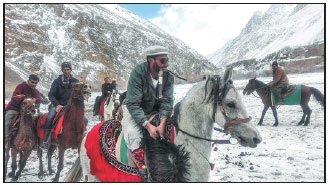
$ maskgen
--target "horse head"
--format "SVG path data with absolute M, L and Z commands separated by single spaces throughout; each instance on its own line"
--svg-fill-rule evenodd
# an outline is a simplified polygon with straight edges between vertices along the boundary
M 91 95 L 91 85 L 88 84 L 83 82 L 79 82 L 77 83 L 73 83 L 72 86 L 73 90 L 72 94 L 72 98 L 76 98 L 82 100 L 88 100 L 88 99 Z
M 243 95 L 246 95 L 244 94 L 248 95 L 255 91 L 256 89 L 256 83 L 257 81 L 255 76 L 254 78 L 249 80 L 248 84 L 246 86 L 243 91 Z
M 114 90 L 113 96 L 114 104 L 118 106 L 120 103 L 120 95 L 117 90 Z
M 231 137 L 236 138 L 242 146 L 256 147 L 260 143 L 262 139 L 258 131 L 255 126 L 251 122 L 251 117 L 249 117 L 243 104 L 242 100 L 234 86 L 231 78 L 232 76 L 232 68 L 226 70 L 223 78 L 221 80 L 221 77 L 216 75 L 208 78 L 205 86 L 211 88 L 211 90 L 207 99 L 207 103 L 214 103 L 212 114 L 213 112 L 212 119 L 222 127 L 223 127 L 225 131 L 230 133 Z M 206 93 L 204 99 L 206 101 Z
M 38 112 L 36 106 L 36 99 L 34 98 L 26 97 L 26 96 L 21 99 L 21 104 L 20 102 L 21 110 L 20 108 L 21 115 L 28 116 L 32 116 L 30 117 L 35 118 L 38 114 Z

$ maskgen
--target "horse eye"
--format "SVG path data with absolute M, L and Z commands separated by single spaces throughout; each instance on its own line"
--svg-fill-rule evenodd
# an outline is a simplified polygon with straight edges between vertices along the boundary
M 226 105 L 230 108 L 235 108 L 235 104 L 231 102 Z

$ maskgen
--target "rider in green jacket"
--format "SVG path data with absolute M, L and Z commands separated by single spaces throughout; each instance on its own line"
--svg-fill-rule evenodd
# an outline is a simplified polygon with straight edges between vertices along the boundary
M 166 123 L 166 120 L 170 118 L 173 108 L 173 93 L 174 77 L 169 73 L 162 70 L 168 67 L 168 50 L 161 46 L 151 46 L 144 51 L 147 58 L 147 62 L 141 63 L 131 72 L 128 84 L 126 99 L 126 109 L 125 107 L 122 123 L 122 129 L 127 146 L 131 149 L 137 165 L 142 173 L 147 169 L 144 159 L 144 152 L 142 148 L 140 148 L 140 143 L 142 136 L 140 128 L 142 127 L 146 128 L 150 135 L 153 139 L 164 138 L 164 131 Z M 147 117 L 148 116 L 153 112 L 159 112 L 160 118 L 160 123 L 158 127 L 151 125 Z

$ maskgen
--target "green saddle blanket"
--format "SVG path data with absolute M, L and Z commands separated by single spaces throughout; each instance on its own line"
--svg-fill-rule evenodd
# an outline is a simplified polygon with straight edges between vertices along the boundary
M 300 104 L 301 96 L 301 85 L 296 85 L 296 89 L 288 95 L 286 96 L 282 96 L 283 101 L 283 105 L 296 105 Z M 272 106 L 278 105 L 277 104 L 276 99 L 273 93 L 271 93 Z

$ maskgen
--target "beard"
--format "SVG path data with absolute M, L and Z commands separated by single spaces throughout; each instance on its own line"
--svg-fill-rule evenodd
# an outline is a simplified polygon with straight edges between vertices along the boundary
M 152 73 L 152 77 L 156 80 L 158 80 L 159 76 L 159 73 L 160 69 L 158 65 L 157 65 L 155 61 L 153 68 L 153 71 L 150 73 Z

